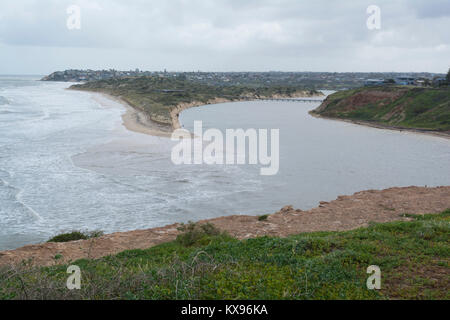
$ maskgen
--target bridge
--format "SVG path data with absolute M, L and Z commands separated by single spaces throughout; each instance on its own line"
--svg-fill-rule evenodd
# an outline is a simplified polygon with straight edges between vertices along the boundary
M 301 102 L 305 103 L 316 102 L 322 102 L 326 99 L 325 98 L 321 99 L 321 98 L 312 99 L 302 98 L 264 98 L 254 99 L 254 98 L 250 100 L 265 101 L 275 101 L 294 102 Z

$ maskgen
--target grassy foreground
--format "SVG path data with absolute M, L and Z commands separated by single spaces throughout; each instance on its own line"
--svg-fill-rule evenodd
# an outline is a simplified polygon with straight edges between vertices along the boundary
M 312 113 L 314 113 L 328 117 L 372 122 L 381 125 L 413 129 L 433 130 L 438 131 L 450 131 L 450 86 L 438 88 L 425 88 L 401 86 L 383 86 L 381 87 L 365 87 L 357 89 L 338 92 L 329 96 L 321 106 Z
M 285 238 L 273 238 L 265 237 L 240 241 L 207 227 L 195 229 L 193 225 L 187 227 L 184 234 L 175 241 L 144 250 L 133 250 L 96 260 L 80 260 L 73 263 L 82 269 L 81 290 L 66 290 L 67 266 L 32 268 L 25 265 L 14 268 L 3 268 L 0 272 L 0 299 L 7 299 L 326 299 L 450 299 L 450 209 L 438 215 L 411 216 L 413 221 L 373 224 L 368 227 L 345 232 L 327 232 L 305 233 Z M 381 290 L 375 291 L 366 289 L 366 270 L 369 265 L 378 265 L 381 269 Z

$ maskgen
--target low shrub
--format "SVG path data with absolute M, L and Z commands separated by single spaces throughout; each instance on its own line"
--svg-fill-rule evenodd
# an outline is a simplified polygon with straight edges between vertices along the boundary
M 226 237 L 226 233 L 221 231 L 211 223 L 201 224 L 190 222 L 187 224 L 183 224 L 177 229 L 183 233 L 177 235 L 176 242 L 183 246 L 188 247 L 196 245 L 204 245 L 209 243 L 212 238 L 217 237 L 222 235 Z
M 81 240 L 85 240 L 93 238 L 97 238 L 105 234 L 101 231 L 97 230 L 95 231 L 86 232 L 80 231 L 72 231 L 67 233 L 63 233 L 55 236 L 49 239 L 47 242 L 67 242 Z

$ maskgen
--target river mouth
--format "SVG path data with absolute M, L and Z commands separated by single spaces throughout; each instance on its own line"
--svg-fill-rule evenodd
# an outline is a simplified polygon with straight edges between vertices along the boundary
M 319 104 L 267 101 L 228 103 L 189 109 L 181 113 L 180 119 L 186 129 L 193 129 L 194 120 L 202 120 L 205 129 L 216 128 L 223 131 L 228 128 L 280 129 L 280 170 L 275 176 L 260 176 L 260 166 L 246 165 L 174 165 L 171 159 L 171 150 L 175 143 L 168 138 L 151 136 L 128 131 L 121 125 L 124 108 L 116 104 L 109 108 L 98 104 L 89 93 L 66 90 L 67 84 L 47 84 L 25 81 L 24 86 L 5 90 L 0 94 L 11 103 L 6 106 L 15 113 L 0 114 L 0 225 L 0 250 L 16 248 L 23 245 L 47 240 L 55 233 L 72 230 L 102 230 L 107 233 L 157 227 L 179 222 L 193 221 L 236 214 L 260 215 L 274 212 L 289 204 L 304 210 L 316 207 L 320 201 L 334 200 L 337 196 L 369 189 L 381 189 L 397 186 L 429 186 L 450 185 L 450 140 L 436 137 L 370 128 L 337 121 L 314 118 L 307 113 Z
M 450 139 L 406 132 L 378 129 L 334 120 L 320 119 L 311 116 L 309 112 L 317 107 L 319 103 L 269 102 L 254 101 L 208 106 L 186 110 L 180 116 L 180 120 L 186 129 L 193 130 L 194 121 L 203 121 L 204 130 L 215 127 L 223 132 L 228 128 L 251 128 L 280 129 L 280 169 L 277 175 L 265 177 L 254 175 L 262 186 L 253 202 L 260 208 L 278 209 L 281 205 L 291 204 L 298 208 L 309 209 L 317 206 L 320 201 L 330 201 L 340 195 L 351 194 L 363 190 L 384 189 L 396 186 L 433 186 L 450 185 Z M 243 171 L 255 173 L 250 166 L 242 166 Z

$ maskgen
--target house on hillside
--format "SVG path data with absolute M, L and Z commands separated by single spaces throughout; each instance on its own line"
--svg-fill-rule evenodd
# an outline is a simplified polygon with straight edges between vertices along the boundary
M 434 86 L 438 86 L 445 85 L 447 83 L 447 79 L 444 77 L 436 77 L 434 78 L 433 79 L 433 84 Z
M 413 77 L 408 77 L 404 76 L 406 77 L 398 77 L 394 79 L 396 84 L 399 85 L 415 85 L 415 83 L 416 79 Z

